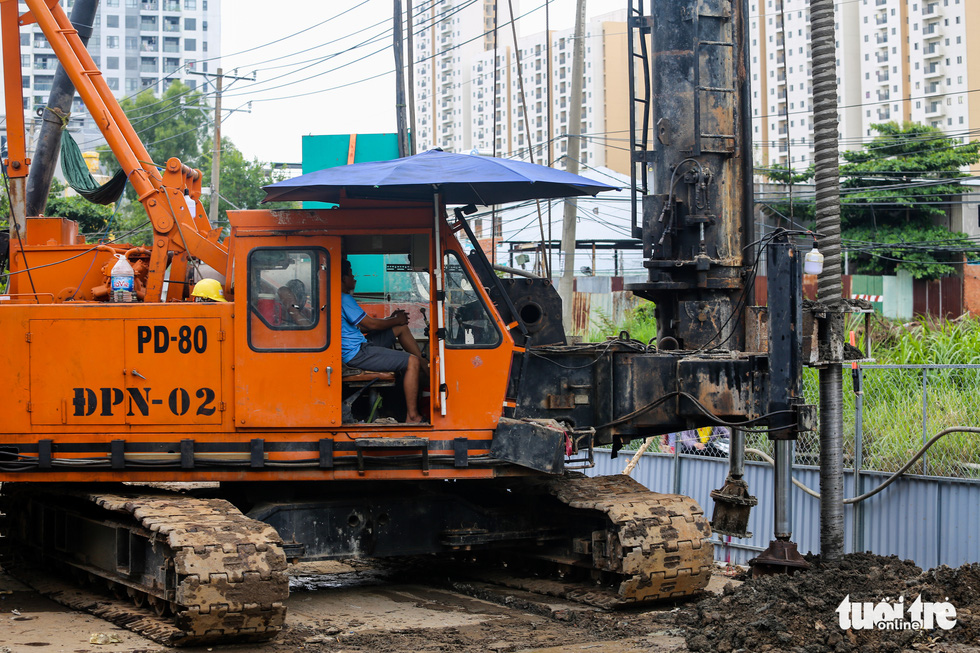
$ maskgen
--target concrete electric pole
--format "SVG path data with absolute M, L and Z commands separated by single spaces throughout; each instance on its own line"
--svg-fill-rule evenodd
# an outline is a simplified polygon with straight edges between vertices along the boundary
M 219 214 L 220 196 L 220 174 L 221 136 L 222 106 L 223 78 L 239 80 L 255 81 L 255 76 L 249 77 L 242 77 L 234 75 L 224 75 L 222 68 L 218 68 L 214 74 L 203 72 L 193 72 L 192 74 L 202 75 L 206 77 L 215 77 L 215 108 L 211 179 L 210 195 L 210 211 L 209 220 L 216 225 Z
M 566 171 L 578 175 L 581 137 L 581 119 L 584 72 L 584 29 L 586 4 L 585 0 L 577 0 L 574 37 L 570 105 L 566 154 Z M 565 199 L 561 249 L 564 254 L 562 273 L 558 288 L 563 304 L 563 325 L 567 334 L 572 332 L 572 301 L 573 297 L 576 236 L 577 203 L 576 199 Z

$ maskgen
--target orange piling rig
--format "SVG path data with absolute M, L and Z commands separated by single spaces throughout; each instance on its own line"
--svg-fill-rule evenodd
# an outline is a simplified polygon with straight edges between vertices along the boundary
M 166 301 L 116 304 L 86 298 L 106 296 L 104 276 L 114 261 L 112 248 L 77 243 L 73 222 L 56 218 L 29 219 L 23 250 L 14 243 L 10 298 L 0 309 L 0 327 L 8 344 L 0 354 L 0 366 L 17 371 L 14 382 L 0 400 L 9 418 L 0 427 L 0 449 L 40 463 L 16 472 L 0 473 L 0 480 L 78 481 L 79 467 L 62 463 L 105 459 L 109 468 L 92 467 L 84 473 L 87 481 L 203 481 L 464 478 L 487 478 L 514 471 L 479 463 L 489 455 L 490 440 L 503 411 L 515 343 L 498 315 L 491 310 L 494 347 L 449 347 L 445 351 L 446 378 L 453 383 L 444 416 L 435 402 L 424 425 L 341 423 L 344 391 L 340 330 L 340 270 L 342 238 L 355 245 L 383 233 L 387 239 L 420 240 L 432 251 L 431 206 L 380 206 L 364 202 L 362 206 L 325 211 L 246 211 L 230 213 L 231 234 L 223 243 L 239 266 L 229 265 L 225 294 L 228 303 L 195 303 L 185 300 L 187 285 L 170 279 Z M 355 439 L 388 432 L 429 441 L 430 469 L 383 465 L 387 452 L 361 452 L 362 468 L 356 468 Z M 283 272 L 307 282 L 316 316 L 303 328 L 276 322 L 271 273 Z M 446 239 L 442 255 L 469 266 L 457 241 Z M 188 465 L 187 455 L 213 460 L 220 455 L 223 466 Z M 465 469 L 443 463 L 463 450 L 469 462 Z M 419 322 L 419 306 L 434 315 L 434 293 L 425 304 L 412 304 Z M 34 292 L 21 272 L 28 265 L 42 268 L 33 273 Z M 492 306 L 481 285 L 472 285 L 484 305 Z M 131 258 L 146 258 L 144 251 L 126 246 Z M 430 393 L 438 403 L 437 378 L 432 374 Z M 368 308 L 385 314 L 391 304 L 379 303 Z M 436 330 L 431 330 L 427 349 L 435 351 Z M 146 266 L 137 266 L 137 279 L 148 274 Z M 64 243 L 53 238 L 60 233 L 69 236 Z M 372 465 L 363 465 L 364 455 L 371 455 Z
M 592 466 L 592 447 L 730 420 L 766 420 L 770 367 L 764 345 L 750 351 L 706 349 L 737 310 L 716 297 L 741 291 L 735 263 L 709 247 L 653 275 L 640 294 L 661 293 L 663 351 L 622 339 L 591 346 L 566 346 L 557 296 L 548 279 L 500 280 L 493 272 L 460 211 L 450 215 L 442 203 L 342 199 L 334 210 L 229 210 L 230 235 L 210 223 L 199 200 L 202 175 L 174 158 L 154 164 L 57 1 L 29 0 L 22 15 L 15 0 L 0 0 L 9 142 L 6 164 L 12 207 L 9 285 L 0 299 L 0 369 L 9 383 L 0 397 L 0 532 L 4 564 L 40 587 L 57 587 L 38 569 L 89 579 L 116 596 L 81 603 L 103 606 L 98 613 L 167 644 L 251 641 L 273 637 L 283 624 L 287 560 L 428 554 L 479 562 L 487 579 L 609 607 L 697 593 L 707 585 L 712 563 L 709 524 L 691 498 L 651 493 L 625 476 L 587 479 L 568 470 Z M 132 184 L 154 230 L 149 246 L 86 242 L 69 219 L 24 215 L 24 186 L 30 162 L 24 148 L 19 27 L 38 23 Z M 390 374 L 346 369 L 342 361 L 341 261 L 356 260 L 372 289 L 356 298 L 376 318 L 407 308 L 409 327 L 431 371 L 419 405 L 423 424 L 391 423 L 405 414 L 402 387 Z M 740 183 L 726 170 L 741 165 L 736 148 L 724 148 L 710 174 L 686 175 L 670 205 L 679 212 L 691 196 Z M 736 241 L 744 232 L 720 233 L 739 221 L 700 214 L 697 220 L 670 221 L 677 244 L 692 233 Z M 135 276 L 134 302 L 110 302 L 109 279 L 118 254 L 130 262 Z M 205 267 L 220 280 L 226 302 L 197 303 L 189 292 Z M 290 307 L 304 318 L 291 321 L 280 303 L 282 289 L 298 280 L 305 296 Z M 178 492 L 151 484 L 212 481 L 212 486 Z M 644 204 L 644 222 L 653 225 L 659 213 Z M 717 284 L 707 272 L 720 265 L 727 276 Z M 718 203 L 717 213 L 740 210 Z

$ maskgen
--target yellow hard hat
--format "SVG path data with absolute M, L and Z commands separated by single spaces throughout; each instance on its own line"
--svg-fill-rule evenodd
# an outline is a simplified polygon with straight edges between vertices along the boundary
M 221 284 L 218 280 L 208 278 L 200 281 L 196 284 L 191 294 L 193 296 L 207 299 L 218 302 L 227 302 L 223 295 L 223 290 Z

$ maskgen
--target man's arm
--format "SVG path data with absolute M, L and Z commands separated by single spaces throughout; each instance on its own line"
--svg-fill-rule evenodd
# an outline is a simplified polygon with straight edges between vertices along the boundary
M 357 326 L 363 330 L 374 331 L 389 329 L 394 327 L 408 324 L 408 313 L 402 309 L 398 309 L 390 316 L 386 318 L 376 318 L 366 314 L 360 321 Z

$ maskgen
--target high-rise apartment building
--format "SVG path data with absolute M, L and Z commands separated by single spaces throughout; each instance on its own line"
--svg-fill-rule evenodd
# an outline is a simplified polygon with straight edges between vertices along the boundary
M 424 30 L 416 39 L 416 127 L 418 148 L 440 147 L 455 151 L 470 151 L 529 159 L 529 148 L 534 147 L 534 160 L 543 164 L 555 159 L 560 167 L 570 135 L 581 135 L 581 163 L 590 166 L 611 166 L 628 173 L 628 107 L 625 9 L 592 19 L 586 24 L 582 122 L 577 128 L 569 124 L 574 30 L 552 31 L 519 38 L 515 48 L 508 16 L 498 16 L 497 45 L 494 49 L 494 3 L 488 0 L 453 10 L 454 0 L 441 0 L 427 12 L 414 17 L 415 31 Z
M 980 3 L 969 0 L 859 0 L 836 4 L 839 128 L 842 149 L 858 149 L 876 135 L 871 125 L 881 122 L 917 122 L 937 127 L 954 137 L 967 138 L 980 126 L 980 100 L 969 92 L 980 87 L 980 46 L 969 43 L 966 35 L 980 29 Z M 782 164 L 802 171 L 813 161 L 812 87 L 810 60 L 809 2 L 805 0 L 750 0 L 753 135 L 757 165 Z
M 144 89 L 151 89 L 160 96 L 170 84 L 178 80 L 193 88 L 202 87 L 204 78 L 191 73 L 214 71 L 219 65 L 216 58 L 220 56 L 220 0 L 101 0 L 88 49 L 102 72 L 109 87 L 117 98 L 132 95 Z M 46 105 L 58 62 L 56 56 L 39 27 L 32 25 L 21 30 L 22 71 L 24 82 L 24 108 L 30 125 L 38 109 Z M 97 138 L 98 130 L 87 115 L 77 95 L 72 111 L 72 127 L 81 127 L 82 133 L 76 140 L 90 142 Z M 66 0 L 66 11 L 70 13 L 75 0 Z M 27 11 L 26 5 L 21 1 L 21 11 Z
M 435 0 L 426 10 L 417 12 L 413 17 L 413 28 L 416 32 L 413 59 L 415 63 L 416 142 L 420 151 L 434 147 L 460 152 L 469 151 L 472 147 L 472 135 L 469 129 L 473 108 L 469 101 L 469 93 L 473 72 L 472 59 L 494 47 L 494 1 L 490 0 L 457 5 L 457 0 Z

